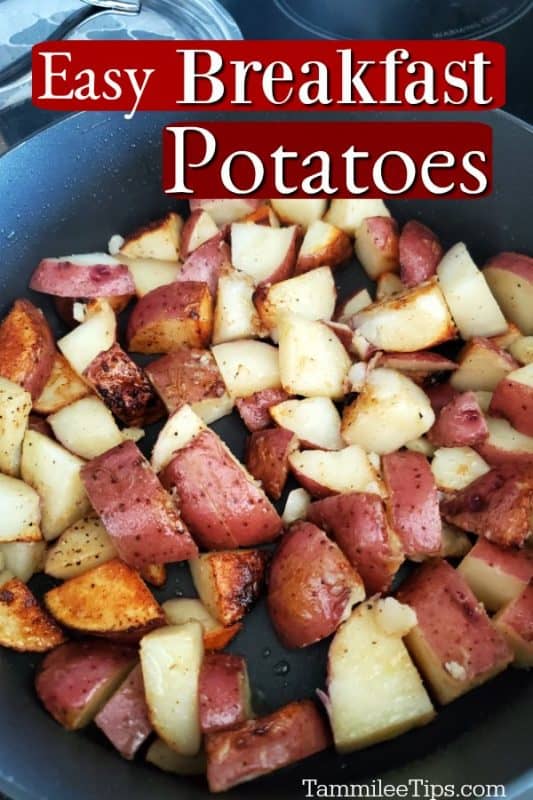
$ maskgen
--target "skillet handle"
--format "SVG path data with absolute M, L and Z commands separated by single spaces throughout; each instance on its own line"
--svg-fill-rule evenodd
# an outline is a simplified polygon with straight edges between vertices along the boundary
M 78 26 L 96 14 L 102 13 L 102 9 L 94 6 L 88 6 L 74 12 L 64 19 L 61 23 L 44 41 L 55 41 L 63 39 L 73 30 Z M 31 50 L 0 70 L 0 87 L 4 87 L 19 80 L 25 75 L 31 71 Z

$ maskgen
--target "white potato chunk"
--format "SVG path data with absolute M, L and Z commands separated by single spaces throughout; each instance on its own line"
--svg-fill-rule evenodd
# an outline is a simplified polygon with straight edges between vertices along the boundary
M 0 474 L 0 542 L 11 542 L 20 541 L 25 542 L 38 541 L 42 539 L 40 528 L 41 515 L 39 494 L 30 486 L 16 478 Z
M 23 440 L 27 426 L 28 419 L 32 406 L 32 399 L 30 394 L 17 384 L 0 376 L 0 472 L 17 478 L 20 472 L 20 462 Z
M 55 358 L 50 376 L 41 394 L 33 404 L 33 409 L 38 413 L 48 415 L 56 412 L 65 406 L 90 394 L 92 390 L 76 373 L 62 354 L 57 353 Z M 77 303 L 73 305 L 83 309 L 83 317 L 79 321 L 84 322 L 86 305 Z
M 490 467 L 476 451 L 469 447 L 444 447 L 436 450 L 431 464 L 431 468 L 437 487 L 443 491 L 451 492 L 461 490 L 482 475 L 490 471 Z
M 314 447 L 327 450 L 337 450 L 342 448 L 344 444 L 340 434 L 341 419 L 339 413 L 330 398 L 320 397 L 314 397 L 301 400 L 290 400 L 284 401 L 270 408 L 271 417 L 281 427 L 294 432 L 302 444 L 306 447 Z
M 82 574 L 87 571 L 116 557 L 117 553 L 114 545 L 106 530 L 98 517 L 90 516 L 78 521 L 65 530 L 49 549 L 47 553 L 44 568 L 46 574 L 59 579 L 66 580 Z
M 264 334 L 258 313 L 252 299 L 255 287 L 252 278 L 244 272 L 234 270 L 220 276 L 218 284 L 217 297 L 214 318 L 212 344 L 218 344 L 229 341 L 259 337 Z
M 510 345 L 509 350 L 512 356 L 520 363 L 525 365 L 533 363 L 533 336 L 525 336 L 516 340 Z
M 289 492 L 282 515 L 282 519 L 284 526 L 288 526 L 298 520 L 306 518 L 311 499 L 309 494 L 304 488 L 298 488 Z
M 381 199 L 333 199 L 331 204 L 324 218 L 326 222 L 332 224 L 351 235 L 355 235 L 358 228 L 365 218 L 374 217 L 389 217 L 390 213 L 384 203 Z
M 169 212 L 165 217 L 142 228 L 127 237 L 121 247 L 118 257 L 122 255 L 133 258 L 156 259 L 167 261 L 175 261 L 179 258 L 181 235 L 183 220 L 176 212 Z
M 182 266 L 179 262 L 175 262 L 163 261 L 152 259 L 129 258 L 121 257 L 121 262 L 128 266 L 131 275 L 135 286 L 137 297 L 142 297 L 149 292 L 161 286 L 166 285 L 175 281 Z
M 280 387 L 280 374 L 278 354 L 278 349 L 266 343 L 253 340 L 237 340 L 216 345 L 211 349 L 229 395 L 233 398 L 247 397 L 259 391 Z
M 250 275 L 256 285 L 268 280 L 274 281 L 286 277 L 289 267 L 293 265 L 296 255 L 297 228 L 295 226 L 283 228 L 273 228 L 269 226 L 246 222 L 236 222 L 231 225 L 231 259 L 234 267 Z
M 262 322 L 268 330 L 275 333 L 280 315 L 287 312 L 297 314 L 305 319 L 314 320 L 330 320 L 334 312 L 336 300 L 336 290 L 331 268 L 324 265 L 298 276 L 276 283 L 257 292 L 255 302 Z
M 321 497 L 330 494 L 350 492 L 371 492 L 383 495 L 384 490 L 381 480 L 372 464 L 368 454 L 361 448 L 356 445 L 352 445 L 341 450 L 333 451 L 310 450 L 296 451 L 290 454 L 289 459 L 290 467 L 296 478 L 311 494 Z
M 206 760 L 205 753 L 200 752 L 192 756 L 186 756 L 178 753 L 167 745 L 162 739 L 156 739 L 150 746 L 146 754 L 146 761 L 166 772 L 184 776 L 199 775 L 205 773 L 206 769 Z
M 25 583 L 27 583 L 33 575 L 41 569 L 45 553 L 46 545 L 46 541 L 36 541 L 32 542 L 7 542 L 0 545 L 0 553 L 3 559 L 5 568 L 14 576 Z
M 98 311 L 90 316 L 82 323 L 62 338 L 58 340 L 57 345 L 72 367 L 80 376 L 84 371 L 97 355 L 108 350 L 116 340 L 116 316 L 108 302 L 99 302 Z
M 280 220 L 284 223 L 300 225 L 306 230 L 312 222 L 321 218 L 326 211 L 327 205 L 327 200 L 323 199 L 309 198 L 303 198 L 299 199 L 272 199 L 270 202 L 274 211 Z
M 85 459 L 89 460 L 122 443 L 123 438 L 111 412 L 103 402 L 95 396 L 83 398 L 63 408 L 47 418 L 57 440 L 67 449 Z
M 160 472 L 172 459 L 177 452 L 188 444 L 207 427 L 204 421 L 193 411 L 189 405 L 184 405 L 171 415 L 161 430 L 152 451 L 151 464 L 155 472 Z

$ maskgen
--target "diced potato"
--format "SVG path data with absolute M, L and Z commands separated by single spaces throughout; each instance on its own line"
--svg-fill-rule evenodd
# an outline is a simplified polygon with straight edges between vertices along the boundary
M 110 305 L 106 302 L 102 302 L 97 312 L 90 316 L 81 324 L 57 342 L 58 347 L 75 371 L 81 376 L 94 358 L 100 353 L 109 349 L 116 340 L 116 317 Z
M 90 394 L 91 390 L 72 368 L 66 358 L 61 353 L 56 353 L 50 376 L 42 392 L 33 405 L 33 410 L 39 413 L 47 415 L 57 412 L 62 408 Z
M 435 712 L 419 675 L 402 641 L 401 634 L 387 634 L 379 622 L 373 603 L 365 602 L 353 611 L 350 617 L 338 631 L 331 644 L 328 657 L 328 710 L 336 747 L 341 752 L 349 752 L 396 736 L 412 728 L 426 724 L 434 718 Z
M 12 542 L 0 544 L 0 554 L 4 561 L 4 567 L 12 573 L 12 575 L 25 583 L 27 583 L 34 573 L 41 569 L 45 554 L 46 544 L 43 540 L 34 542 Z
M 291 491 L 288 495 L 282 517 L 283 524 L 287 527 L 297 520 L 305 519 L 311 501 L 311 497 L 305 489 L 299 488 Z
M 520 363 L 525 365 L 533 363 L 533 336 L 524 336 L 513 342 L 509 348 L 511 355 Z
M 489 337 L 506 332 L 507 322 L 491 291 L 483 274 L 474 263 L 464 243 L 460 242 L 452 247 L 442 258 L 437 268 L 437 273 L 440 286 L 462 338 L 468 340 L 475 336 Z
M 358 445 L 368 452 L 383 454 L 393 452 L 412 440 L 426 433 L 434 423 L 435 416 L 427 396 L 414 382 L 399 372 L 386 368 L 377 368 L 370 372 L 362 391 L 351 405 L 344 409 L 341 432 L 346 443 Z
M 175 212 L 170 212 L 163 217 L 140 228 L 126 238 L 120 249 L 119 256 L 122 255 L 133 258 L 156 259 L 173 262 L 178 260 L 180 251 L 180 242 L 183 219 Z
M 533 668 L 533 583 L 523 589 L 522 593 L 500 612 L 496 616 L 494 621 L 497 628 L 505 637 L 514 654 L 514 665 L 523 668 Z
M 111 412 L 103 402 L 95 397 L 85 397 L 65 407 L 48 417 L 47 421 L 51 426 L 55 436 L 60 443 L 69 450 L 85 459 L 91 459 L 116 446 L 123 441 L 121 433 L 115 421 Z
M 267 329 L 276 336 L 279 316 L 285 313 L 293 313 L 310 320 L 330 320 L 334 312 L 336 299 L 336 290 L 335 285 L 330 267 L 323 266 L 302 274 L 257 290 L 254 296 L 254 301 L 262 322 Z
M 450 492 L 460 490 L 482 475 L 490 471 L 490 467 L 476 451 L 469 447 L 437 448 L 432 461 L 431 468 L 438 488 L 443 491 Z
M 192 776 L 204 774 L 206 770 L 206 760 L 205 753 L 201 751 L 195 755 L 191 756 L 186 756 L 178 753 L 167 745 L 162 739 L 156 739 L 150 746 L 146 754 L 146 761 L 164 771 L 183 776 Z
M 162 261 L 153 259 L 127 258 L 120 255 L 121 262 L 127 265 L 132 276 L 135 285 L 137 297 L 141 298 L 151 291 L 164 285 L 170 284 L 176 280 L 181 267 L 178 262 Z
M 497 611 L 516 598 L 533 579 L 533 553 L 526 548 L 519 550 L 502 548 L 481 536 L 476 543 L 459 565 L 458 570 L 462 575 L 475 595 L 489 611 Z
M 163 602 L 162 606 L 168 625 L 180 625 L 194 620 L 201 623 L 203 630 L 203 639 L 205 649 L 210 651 L 222 649 L 232 640 L 242 627 L 241 623 L 225 626 L 216 620 L 199 599 L 193 598 L 175 598 Z
M 518 365 L 511 356 L 488 339 L 478 337 L 474 337 L 461 351 L 459 355 L 459 367 L 452 375 L 450 381 L 453 388 L 461 392 L 468 391 L 493 391 L 501 379 L 510 372 L 516 369 Z
M 381 275 L 399 269 L 399 234 L 397 221 L 388 216 L 371 216 L 364 219 L 356 231 L 355 252 L 356 256 L 370 278 L 375 279 Z
M 335 316 L 336 321 L 340 323 L 349 323 L 352 317 L 360 311 L 372 304 L 372 299 L 367 289 L 362 289 L 351 295 L 340 303 L 337 309 Z
M 356 234 L 357 230 L 365 218 L 372 217 L 386 217 L 391 215 L 384 203 L 381 199 L 333 199 L 324 219 L 352 236 Z
M 41 514 L 39 493 L 22 481 L 6 475 L 0 474 L 0 542 L 25 542 L 40 541 L 42 537 L 40 528 Z
M 116 557 L 116 549 L 99 518 L 95 516 L 91 516 L 83 518 L 66 529 L 47 552 L 44 568 L 45 573 L 53 577 L 65 580 L 82 574 L 90 569 L 106 562 Z
M 235 268 L 250 275 L 256 285 L 264 283 L 280 281 L 290 276 L 293 270 L 297 254 L 298 228 L 294 226 L 283 228 L 278 228 L 246 222 L 236 222 L 231 225 L 231 246 L 232 263 Z
M 304 198 L 300 199 L 282 199 L 278 198 L 270 201 L 273 209 L 280 221 L 285 224 L 296 224 L 306 228 L 316 220 L 320 219 L 326 211 L 327 205 L 327 199 Z
M 0 472 L 17 478 L 20 472 L 20 463 L 22 448 L 22 443 L 27 426 L 32 404 L 31 394 L 15 383 L 0 376 Z
M 338 399 L 344 395 L 344 381 L 352 363 L 344 347 L 336 335 L 321 321 L 308 320 L 296 314 L 284 314 L 278 321 L 279 347 L 279 364 L 281 384 L 288 393 L 312 397 L 320 396 Z
M 226 274 L 221 275 L 218 283 L 217 300 L 214 314 L 213 333 L 212 340 L 214 344 L 243 339 L 250 339 L 264 335 L 260 319 L 252 299 L 255 287 L 253 279 L 245 273 L 234 270 Z
M 246 397 L 254 393 L 265 389 L 278 388 L 280 384 L 280 377 L 278 355 L 277 349 L 271 345 L 253 340 L 239 340 L 216 345 L 211 349 L 229 394 L 232 398 Z
M 43 652 L 53 649 L 64 641 L 64 636 L 61 630 L 51 618 L 40 606 L 34 596 L 25 584 L 17 578 L 12 578 L 3 584 L 0 594 L 0 645 L 22 652 Z
M 182 755 L 193 756 L 199 752 L 201 744 L 199 713 L 198 682 L 203 655 L 203 631 L 200 622 L 190 622 L 177 626 L 169 626 L 153 632 L 143 638 L 140 651 L 143 676 L 151 721 L 156 731 L 165 743 Z
M 206 429 L 205 423 L 188 405 L 184 405 L 170 416 L 168 420 L 161 430 L 153 448 L 151 462 L 153 468 L 156 472 L 160 472 L 172 459 L 177 451 L 189 444 L 199 433 Z
M 292 472 L 300 484 L 314 497 L 323 497 L 338 493 L 355 491 L 383 493 L 383 485 L 367 454 L 362 448 L 356 445 L 352 445 L 337 451 L 307 450 L 294 452 L 289 457 L 289 461 Z
M 41 499 L 41 528 L 44 538 L 48 540 L 56 538 L 70 525 L 88 513 L 90 505 L 80 475 L 83 460 L 72 454 L 48 437 L 33 430 L 28 430 L 24 439 L 21 464 L 21 473 L 23 480 L 35 489 Z
M 300 400 L 288 400 L 273 406 L 270 410 L 271 416 L 277 425 L 295 433 L 304 447 L 314 447 L 326 450 L 338 450 L 344 446 L 340 433 L 341 420 L 338 411 L 330 398 L 318 397 L 313 397 Z

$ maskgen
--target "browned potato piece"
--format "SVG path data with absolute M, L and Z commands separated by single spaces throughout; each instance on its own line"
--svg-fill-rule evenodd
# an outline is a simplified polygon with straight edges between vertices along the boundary
M 143 370 L 115 342 L 110 349 L 97 355 L 86 369 L 84 375 L 96 392 L 116 417 L 129 426 L 148 424 L 159 419 L 163 413 L 162 406 Z
M 266 551 L 255 549 L 232 550 L 202 554 L 189 562 L 195 587 L 203 603 L 211 614 L 224 625 L 231 625 L 239 621 L 258 598 L 262 586 L 268 555 Z
M 24 298 L 15 301 L 11 310 L 0 325 L 0 375 L 20 385 L 29 392 L 34 400 L 39 397 L 45 386 L 51 373 L 56 351 L 52 334 L 42 311 Z
M 266 493 L 275 500 L 280 498 L 287 479 L 289 468 L 289 456 L 298 446 L 298 439 L 291 431 L 280 428 L 270 428 L 265 430 L 253 433 L 249 438 L 246 457 L 246 467 L 253 476 L 261 482 Z
M 412 287 L 429 279 L 435 274 L 438 264 L 442 257 L 444 251 L 437 235 L 430 229 L 416 220 L 409 220 L 402 229 L 399 241 L 399 253 L 400 271 L 402 282 L 408 287 Z
M 169 212 L 162 218 L 151 222 L 139 228 L 127 237 L 121 247 L 117 259 L 122 255 L 133 258 L 147 258 L 171 261 L 179 260 L 181 232 L 183 223 L 182 219 L 176 212 Z
M 64 582 L 59 586 L 47 592 L 44 597 L 45 606 L 61 624 L 75 631 L 122 640 L 137 640 L 150 630 L 163 624 L 165 620 L 164 613 L 136 571 L 117 559 L 115 559 Z
M 159 587 L 163 586 L 166 582 L 167 576 L 166 568 L 164 564 L 148 564 L 140 570 L 141 575 L 144 580 L 154 586 Z
M 43 390 L 33 404 L 33 411 L 47 415 L 57 412 L 62 408 L 90 394 L 90 389 L 76 374 L 64 356 L 56 352 L 50 375 Z
M 127 332 L 128 349 L 134 352 L 151 354 L 170 352 L 181 345 L 187 345 L 193 347 L 201 347 L 207 344 L 211 337 L 213 322 L 213 300 L 207 284 L 196 282 L 175 282 L 158 287 L 142 297 L 134 309 L 129 320 Z
M 43 652 L 54 648 L 66 640 L 61 630 L 46 612 L 42 609 L 33 595 L 26 585 L 16 577 L 1 585 L 0 592 L 0 645 L 19 651 Z

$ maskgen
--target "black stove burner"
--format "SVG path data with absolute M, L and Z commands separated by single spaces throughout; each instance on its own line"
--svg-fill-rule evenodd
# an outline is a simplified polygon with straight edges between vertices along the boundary
M 477 38 L 490 36 L 514 23 L 533 7 L 533 0 L 441 0 L 434 2 L 427 0 L 274 0 L 274 4 L 294 23 L 311 35 L 323 38 L 356 39 L 418 39 Z

